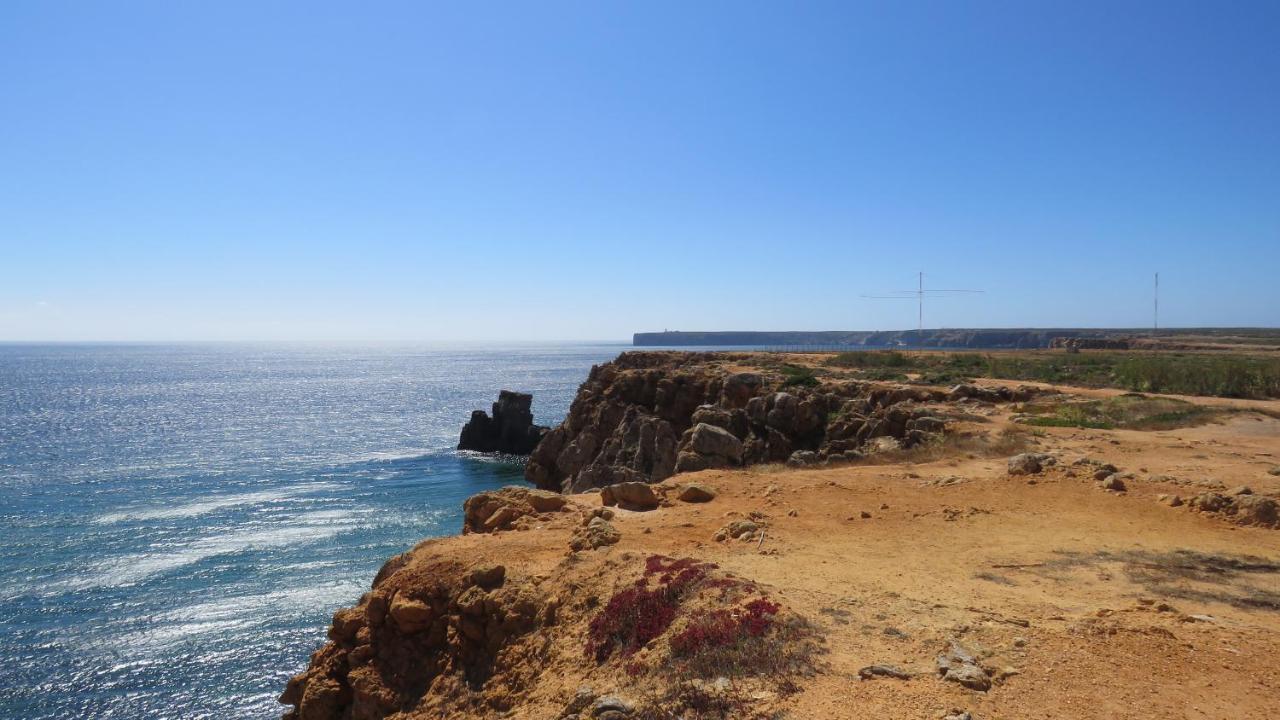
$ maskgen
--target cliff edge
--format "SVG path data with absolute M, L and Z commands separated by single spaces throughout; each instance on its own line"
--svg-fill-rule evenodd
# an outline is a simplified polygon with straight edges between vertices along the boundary
M 1138 401 L 1118 391 L 1065 388 L 1063 394 L 1026 394 L 998 381 L 978 381 L 971 390 L 849 381 L 837 373 L 786 386 L 806 358 L 677 354 L 626 357 L 595 370 L 574 405 L 581 419 L 616 417 L 616 424 L 566 420 L 565 448 L 598 428 L 603 441 L 658 436 L 660 422 L 669 423 L 676 465 L 682 452 L 717 455 L 724 464 L 658 479 L 634 452 L 595 453 L 572 474 L 564 468 L 556 491 L 517 486 L 479 494 L 466 501 L 464 534 L 425 542 L 386 563 L 358 604 L 335 613 L 327 642 L 281 695 L 291 720 L 490 718 L 576 720 L 902 718 L 961 720 L 1104 717 L 1132 720 L 1185 718 L 1192 706 L 1201 717 L 1270 718 L 1280 695 L 1280 547 L 1275 498 L 1280 495 L 1280 401 L 1183 400 L 1212 415 L 1140 429 L 1026 425 L 1025 418 L 1052 408 Z M 859 426 L 938 417 L 921 440 L 904 447 L 892 433 L 859 440 L 857 458 L 830 452 L 844 413 Z M 828 458 L 815 464 L 747 463 L 749 442 L 770 447 L 770 429 Z M 790 411 L 757 422 L 746 408 L 782 393 L 827 410 L 827 418 L 803 433 Z M 568 494 L 595 462 L 593 474 L 645 479 Z M 705 445 L 691 438 L 700 425 L 719 428 L 742 445 L 742 459 L 734 462 L 727 437 Z M 729 378 L 745 373 L 760 377 L 740 394 Z M 727 427 L 692 421 L 724 411 Z M 735 409 L 746 413 L 747 430 L 734 433 Z

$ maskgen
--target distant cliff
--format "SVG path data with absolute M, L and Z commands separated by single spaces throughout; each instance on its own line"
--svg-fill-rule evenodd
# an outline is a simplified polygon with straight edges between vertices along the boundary
M 681 331 L 634 333 L 633 346 L 846 346 L 852 348 L 921 347 L 991 349 L 1022 349 L 1047 348 L 1055 338 L 1089 337 L 1094 338 L 1132 336 L 1135 330 L 1118 330 L 1031 328 L 1027 329 L 948 329 L 885 331 L 784 331 L 774 332 L 740 331 L 691 332 Z

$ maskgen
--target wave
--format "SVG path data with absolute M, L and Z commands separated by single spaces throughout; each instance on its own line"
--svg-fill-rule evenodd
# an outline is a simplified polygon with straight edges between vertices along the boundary
M 279 620 L 281 616 L 314 612 L 318 607 L 327 611 L 353 603 L 366 588 L 366 584 L 350 579 L 318 584 L 314 579 L 298 578 L 302 586 L 257 594 L 235 595 L 212 601 L 196 603 L 175 609 L 151 620 L 147 628 L 112 639 L 113 648 L 125 647 L 152 651 L 202 635 L 242 633 Z
M 352 512 L 315 511 L 298 516 L 290 523 L 277 526 L 251 528 L 202 538 L 168 552 L 130 554 L 100 564 L 85 577 L 74 580 L 69 583 L 74 590 L 96 587 L 116 587 L 136 584 L 158 575 L 217 556 L 253 550 L 270 549 L 317 542 L 362 527 L 363 523 L 356 521 Z
M 295 487 L 210 497 L 175 506 L 149 506 L 119 510 L 99 516 L 92 521 L 96 524 L 111 524 L 129 521 L 143 521 L 194 517 L 230 507 L 245 505 L 252 505 L 283 500 L 319 491 L 333 489 L 340 486 L 335 483 L 317 482 Z

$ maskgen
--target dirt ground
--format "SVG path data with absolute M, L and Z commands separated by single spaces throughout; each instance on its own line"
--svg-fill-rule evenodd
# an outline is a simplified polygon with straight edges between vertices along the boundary
M 701 483 L 719 492 L 708 504 L 675 503 L 647 512 L 619 510 L 612 523 L 623 535 L 617 544 L 572 554 L 566 548 L 583 515 L 569 511 L 525 530 L 444 538 L 420 545 L 414 557 L 502 563 L 509 576 L 561 594 L 565 620 L 539 679 L 504 718 L 555 718 L 579 685 L 634 697 L 637 681 L 623 677 L 616 664 L 597 666 L 581 658 L 587 611 L 631 580 L 618 569 L 639 566 L 651 554 L 696 558 L 761 584 L 772 598 L 811 622 L 826 647 L 794 695 L 757 694 L 759 708 L 777 717 L 939 719 L 953 711 L 969 711 L 976 720 L 1032 718 L 1272 718 L 1280 716 L 1280 529 L 1238 526 L 1224 517 L 1158 502 L 1158 496 L 1248 486 L 1255 494 L 1280 495 L 1280 477 L 1270 474 L 1280 461 L 1280 401 L 1247 402 L 1183 397 L 1190 402 L 1240 408 L 1205 425 L 1166 431 L 1090 430 L 1050 427 L 1022 430 L 1033 451 L 1053 455 L 1058 462 L 1037 475 L 1010 476 L 1005 455 L 977 456 L 962 452 L 928 462 L 794 469 L 769 466 L 678 475 L 665 484 Z M 953 641 L 961 642 L 993 670 L 995 684 L 986 692 L 940 680 L 934 660 Z M 763 514 L 764 540 L 716 542 L 718 528 L 752 513 Z M 1123 493 L 1101 489 L 1084 457 L 1133 473 Z M 860 668 L 889 663 L 914 675 L 909 679 L 859 679 Z M 968 429 L 993 435 L 1011 426 L 1008 406 Z M 586 512 L 601 506 L 598 492 L 570 497 L 570 507 Z M 1115 391 L 1089 390 L 1078 393 L 1099 398 Z

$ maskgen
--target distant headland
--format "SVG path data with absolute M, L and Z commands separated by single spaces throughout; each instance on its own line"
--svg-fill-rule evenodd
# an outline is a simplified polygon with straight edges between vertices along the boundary
M 642 332 L 633 334 L 633 345 L 641 347 L 736 346 L 753 346 L 881 348 L 1031 349 L 1055 347 L 1101 347 L 1117 349 L 1147 344 L 1157 337 L 1162 347 L 1167 347 L 1173 339 L 1186 340 L 1219 341 L 1232 336 L 1275 337 L 1278 331 L 1252 328 L 1183 328 L 1154 331 L 1150 329 L 1030 328 L 1006 328 L 970 329 L 957 328 L 889 331 L 684 331 Z

